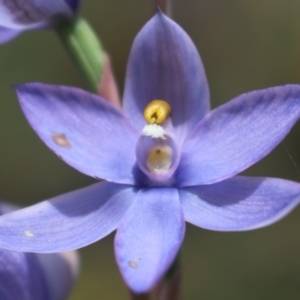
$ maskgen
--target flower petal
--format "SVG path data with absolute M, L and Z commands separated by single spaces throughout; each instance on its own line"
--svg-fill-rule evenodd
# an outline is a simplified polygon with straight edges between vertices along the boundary
M 46 253 L 73 250 L 90 244 L 104 237 L 117 228 L 119 221 L 132 203 L 135 193 L 132 187 L 103 182 L 88 187 L 59 196 L 24 209 L 13 212 L 0 217 L 0 247 L 12 250 L 28 252 L 42 252 Z
M 79 257 L 76 251 L 46 254 L 37 254 L 16 252 L 4 249 L 0 249 L 0 300 L 13 300 L 17 299 L 24 300 L 61 300 L 66 299 L 75 281 L 79 271 Z M 18 207 L 5 202 L 0 202 L 0 215 L 8 213 L 18 209 Z
M 197 125 L 188 136 L 182 148 L 182 155 L 181 162 L 177 171 L 178 186 L 188 186 L 214 183 L 233 176 L 257 162 L 272 151 L 283 139 L 289 132 L 300 116 L 300 85 L 286 85 L 252 92 L 241 95 L 228 103 L 214 110 L 210 113 L 201 121 Z
M 39 136 L 47 145 L 51 149 L 68 164 L 85 174 L 95 177 L 118 183 L 131 184 L 135 184 L 135 146 L 139 136 L 137 132 L 128 119 L 123 115 L 121 111 L 105 100 L 97 96 L 79 89 L 75 88 L 48 85 L 35 83 L 22 85 L 16 88 L 22 108 L 29 122 Z
M 130 289 L 137 293 L 143 293 L 148 291 L 160 280 L 172 263 L 181 245 L 184 236 L 185 226 L 181 207 L 177 190 L 172 188 L 152 188 L 141 190 L 138 194 L 135 201 L 122 220 L 119 225 L 115 239 L 115 251 L 117 262 L 123 277 Z
M 141 131 L 145 123 L 143 116 L 143 112 L 147 104 L 154 99 L 159 99 L 167 101 L 172 106 L 172 120 L 175 130 L 179 134 L 179 138 L 183 138 L 187 133 L 209 110 L 209 91 L 204 69 L 198 53 L 193 43 L 186 33 L 175 23 L 160 12 L 158 12 L 143 28 L 137 36 L 133 44 L 129 60 L 125 86 L 124 103 L 124 110 Z
M 0 0 L 0 25 L 10 28 L 14 29 L 18 29 L 25 28 L 33 24 L 38 23 L 56 15 L 63 15 L 67 17 L 72 17 L 74 12 L 72 11 L 72 7 L 64 0 L 53 0 L 49 1 L 41 0 L 24 0 L 20 1 L 12 0 Z
M 45 277 L 49 292 L 49 299 L 54 300 L 63 300 L 67 298 L 72 288 L 77 276 L 79 272 L 79 257 L 76 251 L 72 251 L 68 252 L 59 253 L 43 254 L 34 254 L 36 255 L 43 270 L 45 275 Z
M 255 229 L 269 225 L 277 221 L 282 218 L 292 210 L 300 202 L 300 184 L 287 180 L 272 178 L 237 176 L 215 184 L 191 187 L 182 189 L 179 192 L 186 221 L 203 228 L 221 231 L 238 231 Z
M 49 296 L 49 290 L 44 273 L 42 269 L 36 254 L 30 253 L 23 253 L 1 249 L 0 250 L 0 300 L 7 300 L 63 300 L 61 299 L 51 299 Z
M 0 44 L 5 43 L 11 40 L 21 33 L 21 31 L 19 30 L 15 30 L 7 28 L 0 26 Z

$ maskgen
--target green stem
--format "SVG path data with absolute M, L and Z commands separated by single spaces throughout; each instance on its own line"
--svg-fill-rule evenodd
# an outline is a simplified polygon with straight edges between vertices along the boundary
M 104 53 L 100 42 L 95 33 L 89 24 L 82 18 L 78 17 L 76 19 L 65 22 L 56 27 L 56 32 L 62 43 L 73 60 L 80 70 L 89 85 L 91 90 L 97 94 L 103 69 L 104 57 Z

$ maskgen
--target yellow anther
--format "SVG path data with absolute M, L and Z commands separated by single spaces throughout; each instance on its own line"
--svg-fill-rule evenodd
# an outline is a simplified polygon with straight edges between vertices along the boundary
M 148 123 L 153 124 L 153 123 L 160 124 L 162 123 L 170 116 L 171 112 L 171 108 L 169 104 L 166 101 L 162 100 L 152 100 L 146 107 L 144 111 L 144 117 Z

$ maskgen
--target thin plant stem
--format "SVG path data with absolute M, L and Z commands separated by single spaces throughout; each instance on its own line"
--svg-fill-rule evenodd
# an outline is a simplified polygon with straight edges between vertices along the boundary
M 172 11 L 172 9 L 171 0 L 154 0 L 154 8 L 156 12 L 157 8 L 160 8 L 163 13 L 170 17 L 171 17 Z
M 155 290 L 155 299 L 158 300 L 180 300 L 181 284 L 182 274 L 182 270 L 180 262 L 180 254 L 178 254 L 176 258 L 164 277 L 161 281 L 157 286 Z
M 131 293 L 131 300 L 148 300 L 152 299 L 150 297 L 150 293 L 142 294 L 136 294 L 132 292 Z
M 99 86 L 103 70 L 104 58 L 104 52 L 99 39 L 91 26 L 83 18 L 79 17 L 75 19 L 66 21 L 57 25 L 56 30 L 57 35 L 72 59 L 78 67 L 91 89 L 94 93 L 98 93 Z

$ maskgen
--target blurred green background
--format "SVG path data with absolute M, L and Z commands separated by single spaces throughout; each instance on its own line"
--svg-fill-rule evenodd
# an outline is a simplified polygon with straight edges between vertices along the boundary
M 290 83 L 300 83 L 300 1 L 291 0 L 271 1 L 254 0 L 250 1 L 218 0 L 174 0 L 173 5 L 174 18 L 191 36 L 201 54 L 209 79 L 213 108 L 246 91 Z M 53 32 L 27 32 L 11 43 L 0 46 L 0 198 L 23 205 L 28 205 L 93 183 L 94 179 L 85 176 L 63 163 L 40 141 L 24 119 L 11 86 L 19 83 L 36 81 L 85 87 L 84 83 Z M 187 300 L 210 299 L 233 300 L 300 299 L 300 207 L 276 225 L 262 229 L 243 233 L 223 233 L 204 230 L 188 225 L 182 255 L 184 270 L 182 298 Z M 119 86 L 122 91 L 127 58 L 134 36 L 153 14 L 152 0 L 89 0 L 84 2 L 81 14 L 86 17 L 98 33 L 106 49 L 110 53 Z M 82 271 L 77 284 L 69 300 L 96 299 L 128 299 L 128 292 L 121 279 L 113 256 L 113 234 L 103 240 L 80 251 L 82 255 Z M 264 160 L 244 173 L 248 175 L 273 176 L 300 181 L 300 128 L 299 123 L 284 142 Z

